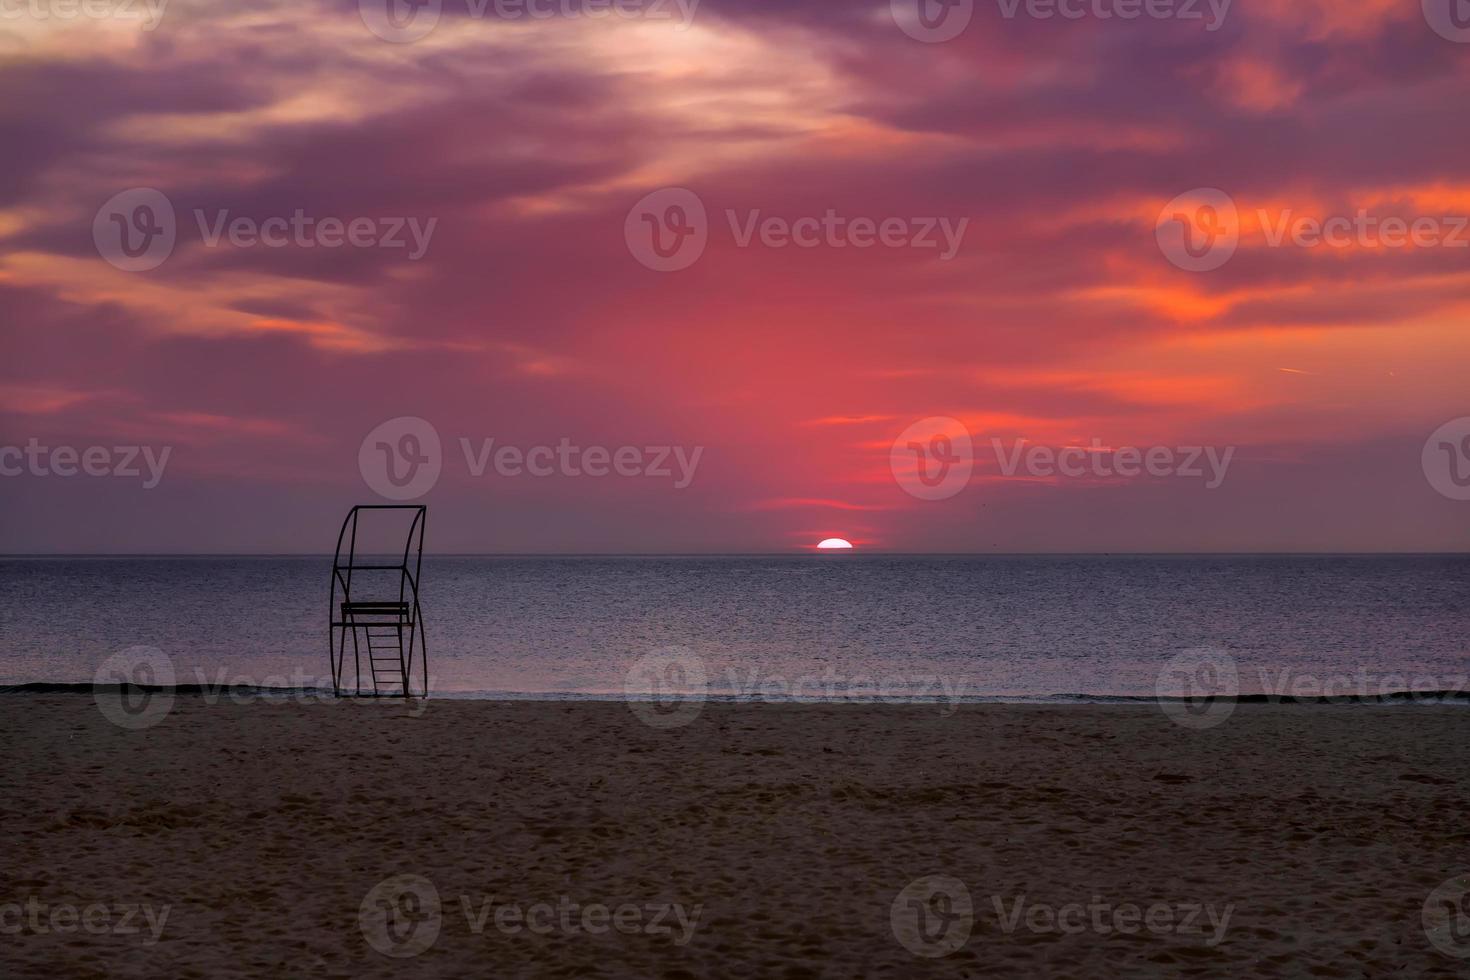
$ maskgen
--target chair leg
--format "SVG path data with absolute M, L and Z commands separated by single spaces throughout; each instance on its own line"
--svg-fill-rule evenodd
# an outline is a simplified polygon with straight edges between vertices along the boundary
M 402 695 L 406 700 L 409 695 L 408 667 L 405 657 L 405 650 L 403 642 L 403 624 L 401 619 L 396 628 L 400 671 L 402 686 Z
M 348 624 L 347 629 L 351 631 L 354 648 L 355 677 L 354 682 L 354 696 L 359 696 L 362 692 L 359 642 L 357 632 L 357 625 L 354 619 L 350 616 L 345 620 Z
M 341 697 L 341 677 L 345 664 L 345 653 L 346 631 L 344 628 L 338 636 L 337 655 L 333 668 L 334 695 Z

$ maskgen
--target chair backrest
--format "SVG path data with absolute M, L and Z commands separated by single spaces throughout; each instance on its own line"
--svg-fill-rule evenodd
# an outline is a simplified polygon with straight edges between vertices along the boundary
M 426 515 L 425 505 L 358 505 L 351 508 L 340 530 L 333 563 L 333 604 L 340 588 L 343 601 L 390 601 L 396 591 L 397 601 L 417 606 Z

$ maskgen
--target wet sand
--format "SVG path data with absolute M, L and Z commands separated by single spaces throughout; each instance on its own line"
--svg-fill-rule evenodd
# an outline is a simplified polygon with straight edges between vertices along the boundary
M 88 695 L 8 696 L 0 705 L 0 816 L 6 831 L 0 874 L 0 972 L 8 976 L 654 977 L 1053 976 L 1466 976 L 1470 963 L 1435 947 L 1422 915 L 1430 893 L 1470 871 L 1470 711 L 1462 707 L 1240 705 L 1226 723 L 1202 732 L 1177 726 L 1152 706 L 962 705 L 949 717 L 933 706 L 708 704 L 684 727 L 652 728 L 624 703 L 433 702 L 421 713 L 398 705 L 211 702 L 187 695 L 155 726 L 133 731 L 109 722 Z

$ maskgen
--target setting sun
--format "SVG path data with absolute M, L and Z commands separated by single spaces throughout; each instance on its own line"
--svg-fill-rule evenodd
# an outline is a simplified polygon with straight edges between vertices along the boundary
M 816 547 L 820 550 L 849 550 L 853 549 L 853 545 L 845 539 L 841 538 L 828 538 L 820 542 Z

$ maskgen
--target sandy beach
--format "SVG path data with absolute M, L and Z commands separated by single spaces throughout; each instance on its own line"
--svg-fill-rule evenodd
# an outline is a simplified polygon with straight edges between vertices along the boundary
M 1425 900 L 1470 871 L 1469 772 L 1470 713 L 1461 707 L 1240 706 L 1226 724 L 1200 732 L 1177 726 L 1151 706 L 964 705 L 946 718 L 938 706 L 705 704 L 691 724 L 660 730 L 621 703 L 433 702 L 422 712 L 400 704 L 242 703 L 181 696 L 161 722 L 139 731 L 113 725 L 88 695 L 10 696 L 0 714 L 0 815 L 8 832 L 0 869 L 0 971 L 9 976 L 619 976 L 634 977 L 1069 976 L 1464 976 L 1470 962 L 1438 948 L 1425 931 Z

